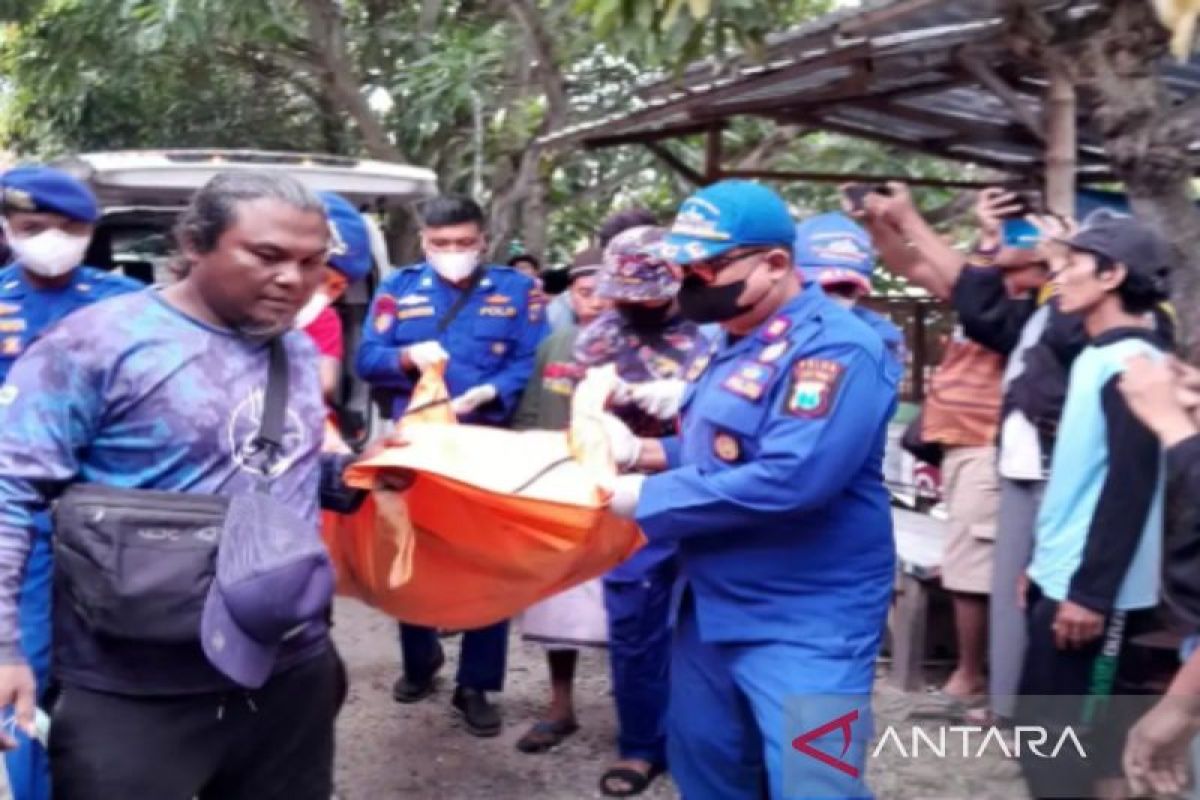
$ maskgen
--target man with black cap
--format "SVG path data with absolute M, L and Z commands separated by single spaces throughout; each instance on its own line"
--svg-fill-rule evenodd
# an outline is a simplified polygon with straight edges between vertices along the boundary
M 1172 258 L 1168 245 L 1146 225 L 1126 217 L 1104 217 L 1064 242 L 1067 252 L 1053 274 L 1062 312 L 1081 314 L 1091 342 L 1074 363 L 1046 494 L 1038 515 L 1026 600 L 1029 639 L 1020 688 L 1021 696 L 1076 695 L 1106 697 L 1128 678 L 1125 649 L 1140 613 L 1154 609 L 1159 599 L 1164 483 L 1161 446 L 1153 433 L 1136 417 L 1118 388 L 1128 361 L 1136 357 L 1163 358 L 1167 347 L 1154 330 L 1150 312 L 1169 295 L 1166 280 Z M 1119 749 L 1106 758 L 1093 749 L 1085 761 L 1027 759 L 1022 764 L 1034 796 L 1090 790 L 1092 780 L 1119 775 Z M 1017 714 L 1020 722 L 1062 725 L 1082 722 L 1089 708 L 1019 700 Z M 1120 729 L 1122 720 L 1107 720 L 1106 729 Z

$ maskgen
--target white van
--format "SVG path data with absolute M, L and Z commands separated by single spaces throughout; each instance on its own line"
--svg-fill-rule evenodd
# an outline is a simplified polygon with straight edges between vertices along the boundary
M 90 266 L 119 271 L 146 284 L 171 282 L 170 266 L 176 251 L 172 230 L 179 214 L 186 206 L 193 192 L 218 173 L 233 170 L 250 170 L 287 173 L 315 190 L 336 191 L 362 210 L 373 240 L 374 269 L 368 279 L 353 286 L 337 304 L 344 326 L 346 355 L 339 401 L 339 419 L 348 442 L 364 442 L 373 423 L 369 389 L 354 377 L 352 366 L 368 304 L 376 286 L 391 267 L 377 218 L 437 193 L 437 177 L 431 170 L 409 165 L 328 155 L 242 150 L 138 150 L 80 154 L 54 164 L 89 183 L 99 200 L 103 214 L 84 262 Z

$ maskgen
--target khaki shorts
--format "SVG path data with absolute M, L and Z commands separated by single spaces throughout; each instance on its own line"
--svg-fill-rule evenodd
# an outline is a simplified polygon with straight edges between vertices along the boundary
M 995 447 L 948 447 L 941 468 L 944 495 L 948 514 L 948 533 L 941 566 L 942 582 L 946 590 L 987 595 L 990 591 L 993 553 L 999 506 L 999 485 Z

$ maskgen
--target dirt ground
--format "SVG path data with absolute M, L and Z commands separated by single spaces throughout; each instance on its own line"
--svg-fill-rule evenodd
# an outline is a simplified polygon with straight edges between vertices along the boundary
M 417 705 L 396 705 L 389 692 L 398 670 L 398 646 L 393 622 L 352 601 L 341 601 L 337 609 L 336 638 L 349 667 L 352 689 L 340 719 L 337 786 L 339 800 L 379 800 L 393 798 L 452 800 L 537 798 L 541 800 L 578 800 L 603 797 L 596 788 L 599 776 L 613 755 L 614 723 L 606 661 L 603 652 L 587 652 L 581 662 L 577 690 L 577 711 L 582 729 L 554 752 L 531 756 L 517 752 L 513 744 L 540 711 L 546 695 L 546 674 L 541 649 L 512 637 L 506 690 L 500 697 L 506 725 L 500 737 L 484 740 L 469 736 L 449 705 L 458 641 L 446 640 L 449 661 L 436 695 Z M 1026 796 L 1015 762 L 991 753 L 985 758 L 971 761 L 911 760 L 891 754 L 871 763 L 867 779 L 877 797 L 901 800 L 967 798 L 974 800 L 1021 800 Z M 875 700 L 877 730 L 904 719 L 917 700 L 879 683 Z M 679 797 L 667 779 L 661 779 L 644 797 L 656 800 Z

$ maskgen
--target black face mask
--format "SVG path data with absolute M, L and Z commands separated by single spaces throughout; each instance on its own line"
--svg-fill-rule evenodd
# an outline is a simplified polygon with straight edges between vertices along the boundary
M 701 324 L 708 323 L 721 322 L 737 317 L 749 310 L 753 304 L 743 306 L 738 304 L 738 300 L 747 286 L 744 279 L 728 284 L 716 286 L 709 285 L 695 275 L 688 275 L 683 281 L 678 296 L 681 315 L 685 318 Z
M 629 304 L 623 303 L 616 306 L 618 312 L 626 323 L 632 328 L 639 330 L 650 330 L 662 328 L 672 314 L 672 305 L 668 303 L 660 306 L 649 306 L 638 304 Z

